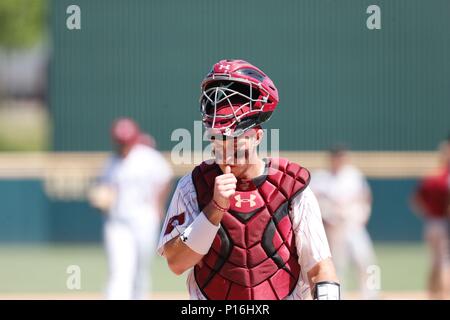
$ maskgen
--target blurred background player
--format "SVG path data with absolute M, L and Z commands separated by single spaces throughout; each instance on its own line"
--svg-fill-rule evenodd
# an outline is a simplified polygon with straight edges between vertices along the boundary
M 372 198 L 370 188 L 364 176 L 350 161 L 347 148 L 343 145 L 336 145 L 330 151 L 330 168 L 326 170 L 321 170 L 312 174 L 311 188 L 316 195 L 320 205 L 325 228 L 339 279 L 344 279 L 352 261 L 357 268 L 360 291 L 363 299 L 373 299 L 377 297 L 377 291 L 367 287 L 368 267 L 376 262 L 372 243 L 366 228 L 370 215 Z
M 114 122 L 111 132 L 112 138 L 116 148 L 115 153 L 106 163 L 98 185 L 91 192 L 90 198 L 91 204 L 106 213 L 106 217 L 104 225 L 104 240 L 108 258 L 109 274 L 106 295 L 108 299 L 144 299 L 149 288 L 150 280 L 148 276 L 151 259 L 154 254 L 155 243 L 160 224 L 172 174 L 170 166 L 159 152 L 152 148 L 154 142 L 150 135 L 141 134 L 138 125 L 132 120 L 125 117 Z
M 419 183 L 412 198 L 412 204 L 413 210 L 421 215 L 425 221 L 424 237 L 428 245 L 431 255 L 431 268 L 428 280 L 428 289 L 431 298 L 438 299 L 450 298 L 450 260 L 449 231 L 450 165 L 450 135 L 446 141 L 441 143 L 440 148 L 440 165 L 436 170 L 422 179 Z
M 138 143 L 141 144 L 145 145 L 151 148 L 156 149 L 157 147 L 156 143 L 154 139 L 150 134 L 146 133 L 141 133 L 138 139 Z

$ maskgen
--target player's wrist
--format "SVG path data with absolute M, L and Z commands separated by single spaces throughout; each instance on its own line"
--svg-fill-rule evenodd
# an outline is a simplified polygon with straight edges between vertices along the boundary
M 220 209 L 218 207 L 214 202 L 214 200 L 211 200 L 207 206 L 206 205 L 203 211 L 205 215 L 211 223 L 215 225 L 219 225 L 222 219 L 225 212 L 224 208 Z
M 220 226 L 212 223 L 208 218 L 204 211 L 199 214 L 180 236 L 181 241 L 183 241 L 186 245 L 199 254 L 205 255 L 209 250 L 212 243 Z
M 222 203 L 217 201 L 214 199 L 213 200 L 212 198 L 211 203 L 215 209 L 219 210 L 220 212 L 224 213 L 228 212 L 229 208 L 230 208 L 229 201 L 226 204 L 222 204 L 223 202 Z
M 340 300 L 340 285 L 338 282 L 332 281 L 321 281 L 314 284 L 313 297 L 314 300 Z
M 220 208 L 226 210 L 227 212 L 230 206 L 230 202 L 229 199 L 219 196 L 215 197 L 213 197 L 211 201 L 213 203 Z

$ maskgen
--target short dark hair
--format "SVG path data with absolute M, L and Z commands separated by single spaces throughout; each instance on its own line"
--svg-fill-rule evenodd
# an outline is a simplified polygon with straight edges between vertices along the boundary
M 336 156 L 341 155 L 349 151 L 347 144 L 343 143 L 336 143 L 338 144 L 334 144 L 329 150 L 329 152 L 332 156 Z

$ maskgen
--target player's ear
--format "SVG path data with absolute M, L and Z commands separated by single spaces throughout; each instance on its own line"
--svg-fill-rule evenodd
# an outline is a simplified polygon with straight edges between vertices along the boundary
M 255 129 L 256 132 L 255 133 L 255 146 L 259 146 L 259 145 L 262 141 L 264 137 L 264 133 L 263 129 L 259 128 Z

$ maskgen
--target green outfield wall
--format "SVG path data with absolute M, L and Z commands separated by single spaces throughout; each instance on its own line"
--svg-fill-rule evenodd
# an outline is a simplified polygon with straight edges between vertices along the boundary
M 102 237 L 102 216 L 98 211 L 90 207 L 86 201 L 80 200 L 55 200 L 45 195 L 44 186 L 39 180 L 7 180 L 1 179 L 0 184 L 0 194 L 2 194 L 2 205 L 0 209 L 0 243 L 15 243 L 98 242 Z M 373 212 L 369 225 L 369 232 L 375 241 L 419 241 L 422 237 L 422 228 L 421 221 L 411 213 L 408 207 L 408 199 L 416 183 L 416 179 L 370 179 L 369 182 L 373 192 L 374 200 Z
M 280 129 L 281 150 L 322 150 L 337 141 L 344 141 L 357 150 L 433 150 L 449 130 L 450 108 L 450 18 L 450 0 L 286 0 L 280 1 L 258 0 L 233 0 L 229 1 L 207 0 L 186 1 L 142 0 L 127 1 L 111 0 L 52 0 L 50 17 L 51 45 L 49 96 L 53 129 L 52 149 L 60 151 L 83 150 L 105 150 L 109 148 L 108 129 L 113 118 L 124 115 L 136 118 L 145 130 L 153 134 L 162 150 L 168 150 L 175 144 L 169 139 L 174 128 L 192 129 L 194 120 L 199 118 L 198 107 L 199 83 L 214 62 L 224 58 L 238 58 L 245 59 L 259 66 L 271 76 L 280 91 L 280 105 L 267 127 Z M 69 30 L 65 22 L 69 16 L 66 12 L 68 5 L 78 5 L 81 13 L 81 30 Z M 381 11 L 381 29 L 370 30 L 366 20 L 372 15 L 366 11 L 370 5 L 377 5 Z

